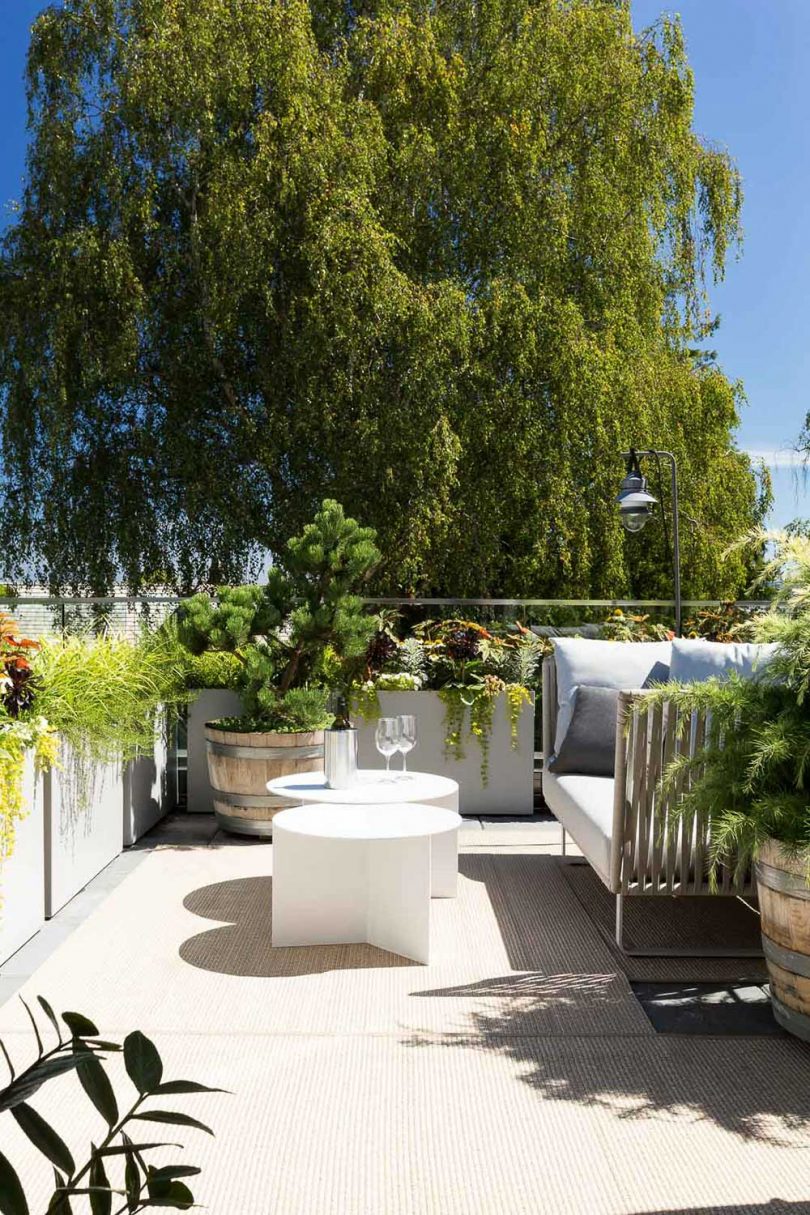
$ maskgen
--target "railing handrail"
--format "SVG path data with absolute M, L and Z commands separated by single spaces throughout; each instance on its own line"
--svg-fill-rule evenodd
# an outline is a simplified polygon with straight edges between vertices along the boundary
M 461 598 L 396 596 L 364 597 L 362 603 L 369 605 L 515 607 L 624 607 L 632 608 L 659 607 L 674 607 L 674 599 L 643 600 L 639 599 L 563 599 L 522 597 L 518 598 Z M 66 596 L 44 596 L 0 595 L 0 604 L 37 604 L 47 606 L 72 605 L 101 605 L 176 604 L 181 602 L 181 596 Z M 771 600 L 740 600 L 704 599 L 683 601 L 683 607 L 720 607 L 729 605 L 744 609 L 769 607 Z

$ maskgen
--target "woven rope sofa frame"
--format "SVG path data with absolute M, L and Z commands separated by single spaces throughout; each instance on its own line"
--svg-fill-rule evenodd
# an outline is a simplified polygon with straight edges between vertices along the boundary
M 757 895 L 753 866 L 738 868 L 732 855 L 721 868 L 715 888 L 710 884 L 710 830 L 705 817 L 698 814 L 688 828 L 673 819 L 673 809 L 687 786 L 685 776 L 665 791 L 661 786 L 661 776 L 671 761 L 702 746 L 707 720 L 697 713 L 687 728 L 678 732 L 678 713 L 671 704 L 657 704 L 644 713 L 637 711 L 644 691 L 621 691 L 618 698 L 613 800 L 613 815 L 609 873 L 601 873 L 597 865 L 591 865 L 616 899 L 615 942 L 626 953 L 657 956 L 760 956 L 760 949 L 625 949 L 623 927 L 624 898 L 629 897 L 671 897 L 718 896 L 748 898 Z M 554 748 L 558 708 L 556 670 L 553 654 L 543 661 L 542 739 L 544 776 Z M 567 834 L 571 834 L 587 859 L 587 852 L 561 822 L 562 850 L 565 856 Z

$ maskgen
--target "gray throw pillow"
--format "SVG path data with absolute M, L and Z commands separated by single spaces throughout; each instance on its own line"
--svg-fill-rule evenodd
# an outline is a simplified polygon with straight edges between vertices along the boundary
M 617 705 L 619 690 L 615 688 L 580 685 L 575 692 L 572 718 L 557 755 L 550 760 L 548 767 L 555 775 L 572 774 L 602 776 L 614 776 Z

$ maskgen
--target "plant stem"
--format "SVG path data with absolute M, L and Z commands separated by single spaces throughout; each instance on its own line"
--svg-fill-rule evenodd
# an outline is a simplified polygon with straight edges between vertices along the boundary
M 107 1134 L 98 1146 L 98 1151 L 110 1145 L 113 1139 L 118 1135 L 143 1101 L 147 1098 L 150 1094 L 141 1094 L 130 1109 L 114 1126 L 109 1129 Z M 67 1182 L 62 1192 L 68 1197 L 77 1184 L 89 1170 L 92 1164 L 92 1157 L 78 1173 L 74 1174 Z

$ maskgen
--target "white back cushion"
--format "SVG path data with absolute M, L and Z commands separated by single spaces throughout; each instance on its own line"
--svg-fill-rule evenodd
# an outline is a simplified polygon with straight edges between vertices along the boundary
M 757 676 L 761 673 L 776 650 L 776 644 L 734 643 L 720 643 L 702 639 L 674 639 L 671 644 L 672 650 L 670 677 L 673 681 L 684 683 L 703 682 L 713 677 L 725 680 L 733 670 L 745 677 Z
M 621 689 L 640 689 L 659 663 L 669 668 L 672 642 L 626 642 L 572 638 L 553 638 L 552 643 L 554 648 L 557 682 L 558 715 L 554 751 L 558 752 L 572 717 L 575 689 L 581 685 Z

